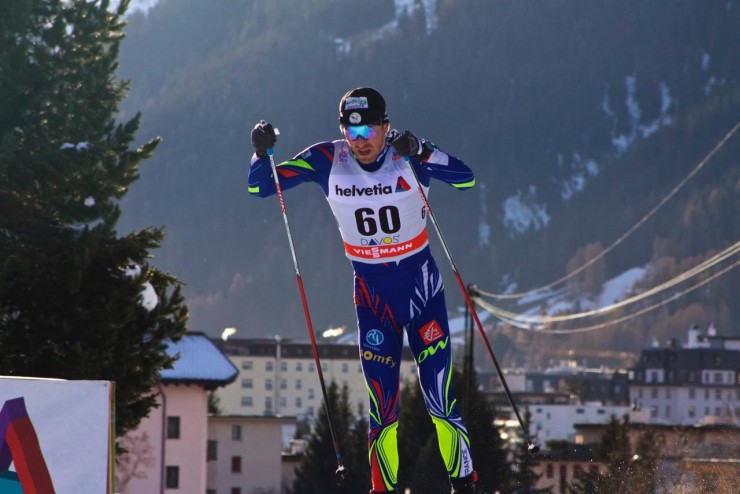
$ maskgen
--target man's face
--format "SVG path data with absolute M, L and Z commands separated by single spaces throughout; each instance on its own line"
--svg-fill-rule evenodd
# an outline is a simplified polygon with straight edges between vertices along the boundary
M 374 162 L 377 157 L 384 148 L 386 135 L 390 125 L 389 121 L 382 124 L 354 126 L 347 126 L 342 128 L 343 133 L 349 144 L 357 160 L 362 164 L 370 164 Z

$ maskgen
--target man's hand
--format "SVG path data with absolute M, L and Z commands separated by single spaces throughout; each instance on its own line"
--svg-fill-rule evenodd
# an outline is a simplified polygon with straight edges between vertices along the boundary
M 251 142 L 258 156 L 266 156 L 266 151 L 274 147 L 277 139 L 275 130 L 272 125 L 264 120 L 259 121 L 251 131 Z
M 410 157 L 417 157 L 422 150 L 422 143 L 414 134 L 409 131 L 405 131 L 397 136 L 391 141 L 391 144 L 399 155 Z

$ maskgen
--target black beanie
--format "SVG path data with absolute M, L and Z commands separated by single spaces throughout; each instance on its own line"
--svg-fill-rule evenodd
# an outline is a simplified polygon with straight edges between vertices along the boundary
M 339 106 L 339 122 L 346 126 L 355 125 L 378 124 L 387 121 L 386 107 L 384 98 L 377 90 L 367 87 L 361 87 L 349 91 L 341 98 Z

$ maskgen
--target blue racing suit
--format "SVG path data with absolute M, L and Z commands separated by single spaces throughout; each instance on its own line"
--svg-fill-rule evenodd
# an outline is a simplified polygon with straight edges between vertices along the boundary
M 450 338 L 442 278 L 429 249 L 426 224 L 427 212 L 418 187 L 427 192 L 432 177 L 462 190 L 472 188 L 475 182 L 472 171 L 460 160 L 443 152 L 426 141 L 421 141 L 432 151 L 426 160 L 412 158 L 408 163 L 390 147 L 389 141 L 374 163 L 362 165 L 356 160 L 347 141 L 343 140 L 317 143 L 276 167 L 282 191 L 305 182 L 315 182 L 321 187 L 337 220 L 347 255 L 354 269 L 354 296 L 359 334 L 360 359 L 370 399 L 368 445 L 373 492 L 395 491 L 398 471 L 397 431 L 399 412 L 399 383 L 404 331 L 417 364 L 418 374 L 426 406 L 437 431 L 440 451 L 451 479 L 466 477 L 473 473 L 468 434 L 459 414 L 451 383 L 451 355 Z M 277 193 L 268 158 L 253 155 L 248 181 L 249 193 L 262 197 Z

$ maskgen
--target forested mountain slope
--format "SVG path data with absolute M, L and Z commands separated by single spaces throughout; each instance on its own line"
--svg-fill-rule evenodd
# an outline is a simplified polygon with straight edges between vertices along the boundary
M 185 280 L 192 328 L 216 335 L 225 327 L 237 326 L 240 336 L 282 335 L 305 339 L 305 326 L 277 200 L 259 200 L 246 194 L 250 129 L 258 119 L 268 119 L 281 129 L 275 156 L 284 160 L 316 141 L 338 139 L 337 103 L 347 88 L 371 84 L 386 96 L 392 126 L 413 131 L 463 159 L 476 171 L 478 186 L 465 194 L 435 183 L 429 198 L 464 280 L 492 292 L 536 288 L 565 275 L 570 260 L 588 245 L 605 248 L 627 231 L 683 180 L 737 122 L 740 115 L 740 70 L 736 47 L 740 45 L 740 7 L 729 1 L 502 1 L 462 0 L 414 1 L 306 0 L 162 0 L 146 14 L 132 14 L 122 48 L 120 76 L 133 82 L 124 113 L 143 112 L 142 140 L 158 134 L 165 139 L 125 199 L 122 229 L 165 224 L 169 236 L 154 262 Z M 670 202 L 603 259 L 600 277 L 607 279 L 634 267 L 661 266 L 650 274 L 658 283 L 738 241 L 740 230 L 740 137 L 734 135 Z M 354 324 L 350 267 L 343 255 L 335 223 L 318 187 L 306 186 L 286 193 L 288 212 L 316 329 Z M 685 331 L 684 319 L 737 332 L 740 313 L 736 303 L 740 276 L 737 270 L 638 321 L 601 333 L 597 345 L 611 345 L 616 339 L 632 350 L 640 349 L 646 337 Z M 463 303 L 448 271 L 447 292 L 452 310 Z

